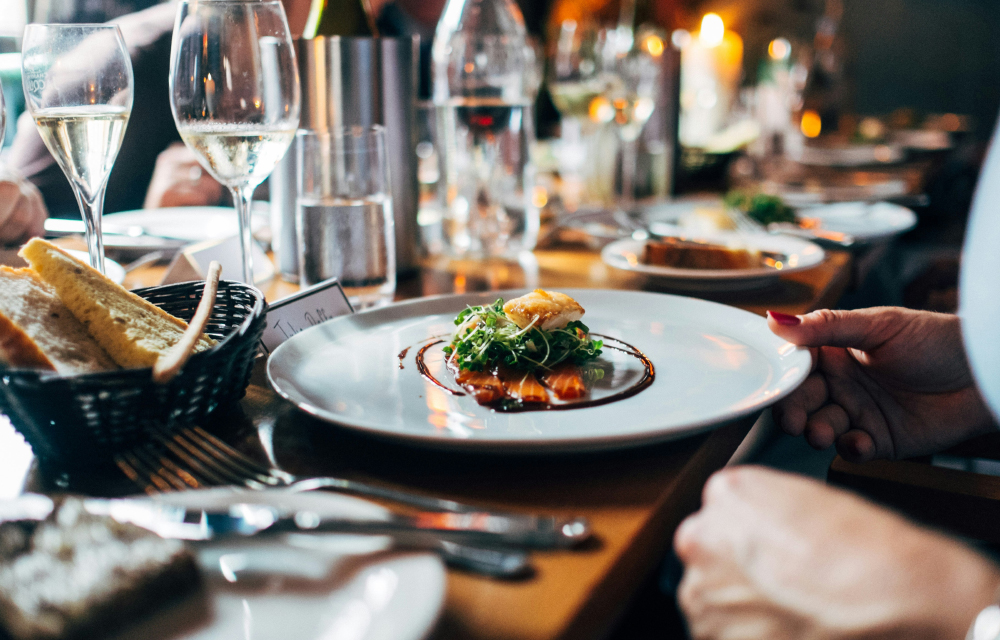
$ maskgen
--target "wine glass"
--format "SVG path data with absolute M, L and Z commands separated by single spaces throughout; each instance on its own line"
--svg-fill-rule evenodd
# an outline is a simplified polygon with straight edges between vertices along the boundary
M 0 82 L 0 148 L 2 150 L 6 131 L 7 116 L 5 101 L 3 90 L 3 84 L 1 79 Z
M 101 220 L 107 181 L 120 147 L 131 111 L 133 99 L 133 77 L 131 61 L 120 30 L 116 25 L 66 24 L 30 24 L 25 29 L 22 48 L 22 81 L 28 109 L 45 144 L 67 177 L 75 193 L 86 227 L 86 237 L 91 266 L 104 274 L 104 253 L 101 232 Z
M 655 108 L 655 95 L 658 87 L 660 67 L 655 58 L 642 47 L 633 47 L 624 52 L 619 52 L 610 58 L 610 66 L 613 71 L 605 88 L 604 98 L 613 110 L 612 120 L 616 126 L 622 145 L 621 197 L 618 210 L 629 213 L 634 203 L 635 180 L 637 171 L 638 139 Z
M 285 13 L 279 0 L 182 0 L 178 7 L 172 42 L 169 83 L 172 113 L 181 137 L 210 174 L 231 190 L 239 219 L 244 282 L 253 284 L 250 213 L 253 191 L 270 174 L 286 152 L 295 135 L 299 123 L 300 95 L 297 65 Z

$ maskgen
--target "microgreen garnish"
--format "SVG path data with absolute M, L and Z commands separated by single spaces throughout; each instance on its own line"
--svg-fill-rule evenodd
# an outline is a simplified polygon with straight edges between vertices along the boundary
M 500 365 L 517 370 L 546 371 L 565 361 L 579 365 L 595 360 L 601 353 L 603 341 L 590 339 L 588 327 L 579 321 L 570 322 L 565 327 L 548 331 L 537 328 L 533 322 L 523 329 L 507 318 L 503 310 L 503 300 L 499 299 L 491 305 L 468 307 L 457 316 L 455 323 L 458 328 L 450 345 L 444 348 L 445 355 L 453 359 L 459 368 L 474 371 L 490 370 Z

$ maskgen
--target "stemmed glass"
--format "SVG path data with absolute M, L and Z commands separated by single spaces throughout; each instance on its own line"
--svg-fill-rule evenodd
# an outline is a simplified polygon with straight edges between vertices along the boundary
M 614 72 L 608 76 L 613 79 L 606 85 L 604 96 L 613 110 L 613 117 L 622 145 L 621 197 L 618 210 L 628 213 L 633 206 L 638 152 L 637 140 L 655 108 L 655 96 L 659 80 L 659 64 L 644 48 L 634 46 L 627 51 L 609 56 L 609 66 Z
M 271 172 L 285 154 L 296 133 L 300 111 L 300 93 L 297 66 L 285 13 L 279 0 L 182 0 L 178 7 L 172 42 L 169 84 L 172 113 L 182 139 L 212 176 L 231 190 L 239 218 L 244 282 L 253 284 L 250 213 L 253 191 Z
M 107 181 L 120 147 L 131 111 L 133 99 L 133 78 L 131 61 L 119 28 L 115 25 L 71 24 L 31 24 L 25 28 L 22 50 L 22 80 L 27 106 L 45 144 L 66 175 L 74 191 L 86 225 L 86 237 L 91 266 L 104 273 L 104 255 L 101 231 L 101 218 Z

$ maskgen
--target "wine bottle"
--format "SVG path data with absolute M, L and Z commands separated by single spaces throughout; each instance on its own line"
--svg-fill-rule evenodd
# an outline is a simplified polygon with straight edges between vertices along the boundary
M 310 11 L 303 34 L 303 38 L 314 38 L 318 36 L 339 36 L 378 37 L 378 31 L 367 0 L 312 0 Z

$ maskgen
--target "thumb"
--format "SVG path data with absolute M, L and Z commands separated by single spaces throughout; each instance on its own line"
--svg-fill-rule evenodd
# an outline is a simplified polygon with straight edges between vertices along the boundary
M 821 310 L 800 316 L 796 316 L 768 311 L 768 324 L 773 333 L 795 345 L 809 347 L 821 347 L 825 346 L 857 349 L 861 351 L 872 351 L 881 345 L 898 329 L 897 314 L 892 308 L 875 308 L 851 311 L 835 310 Z

